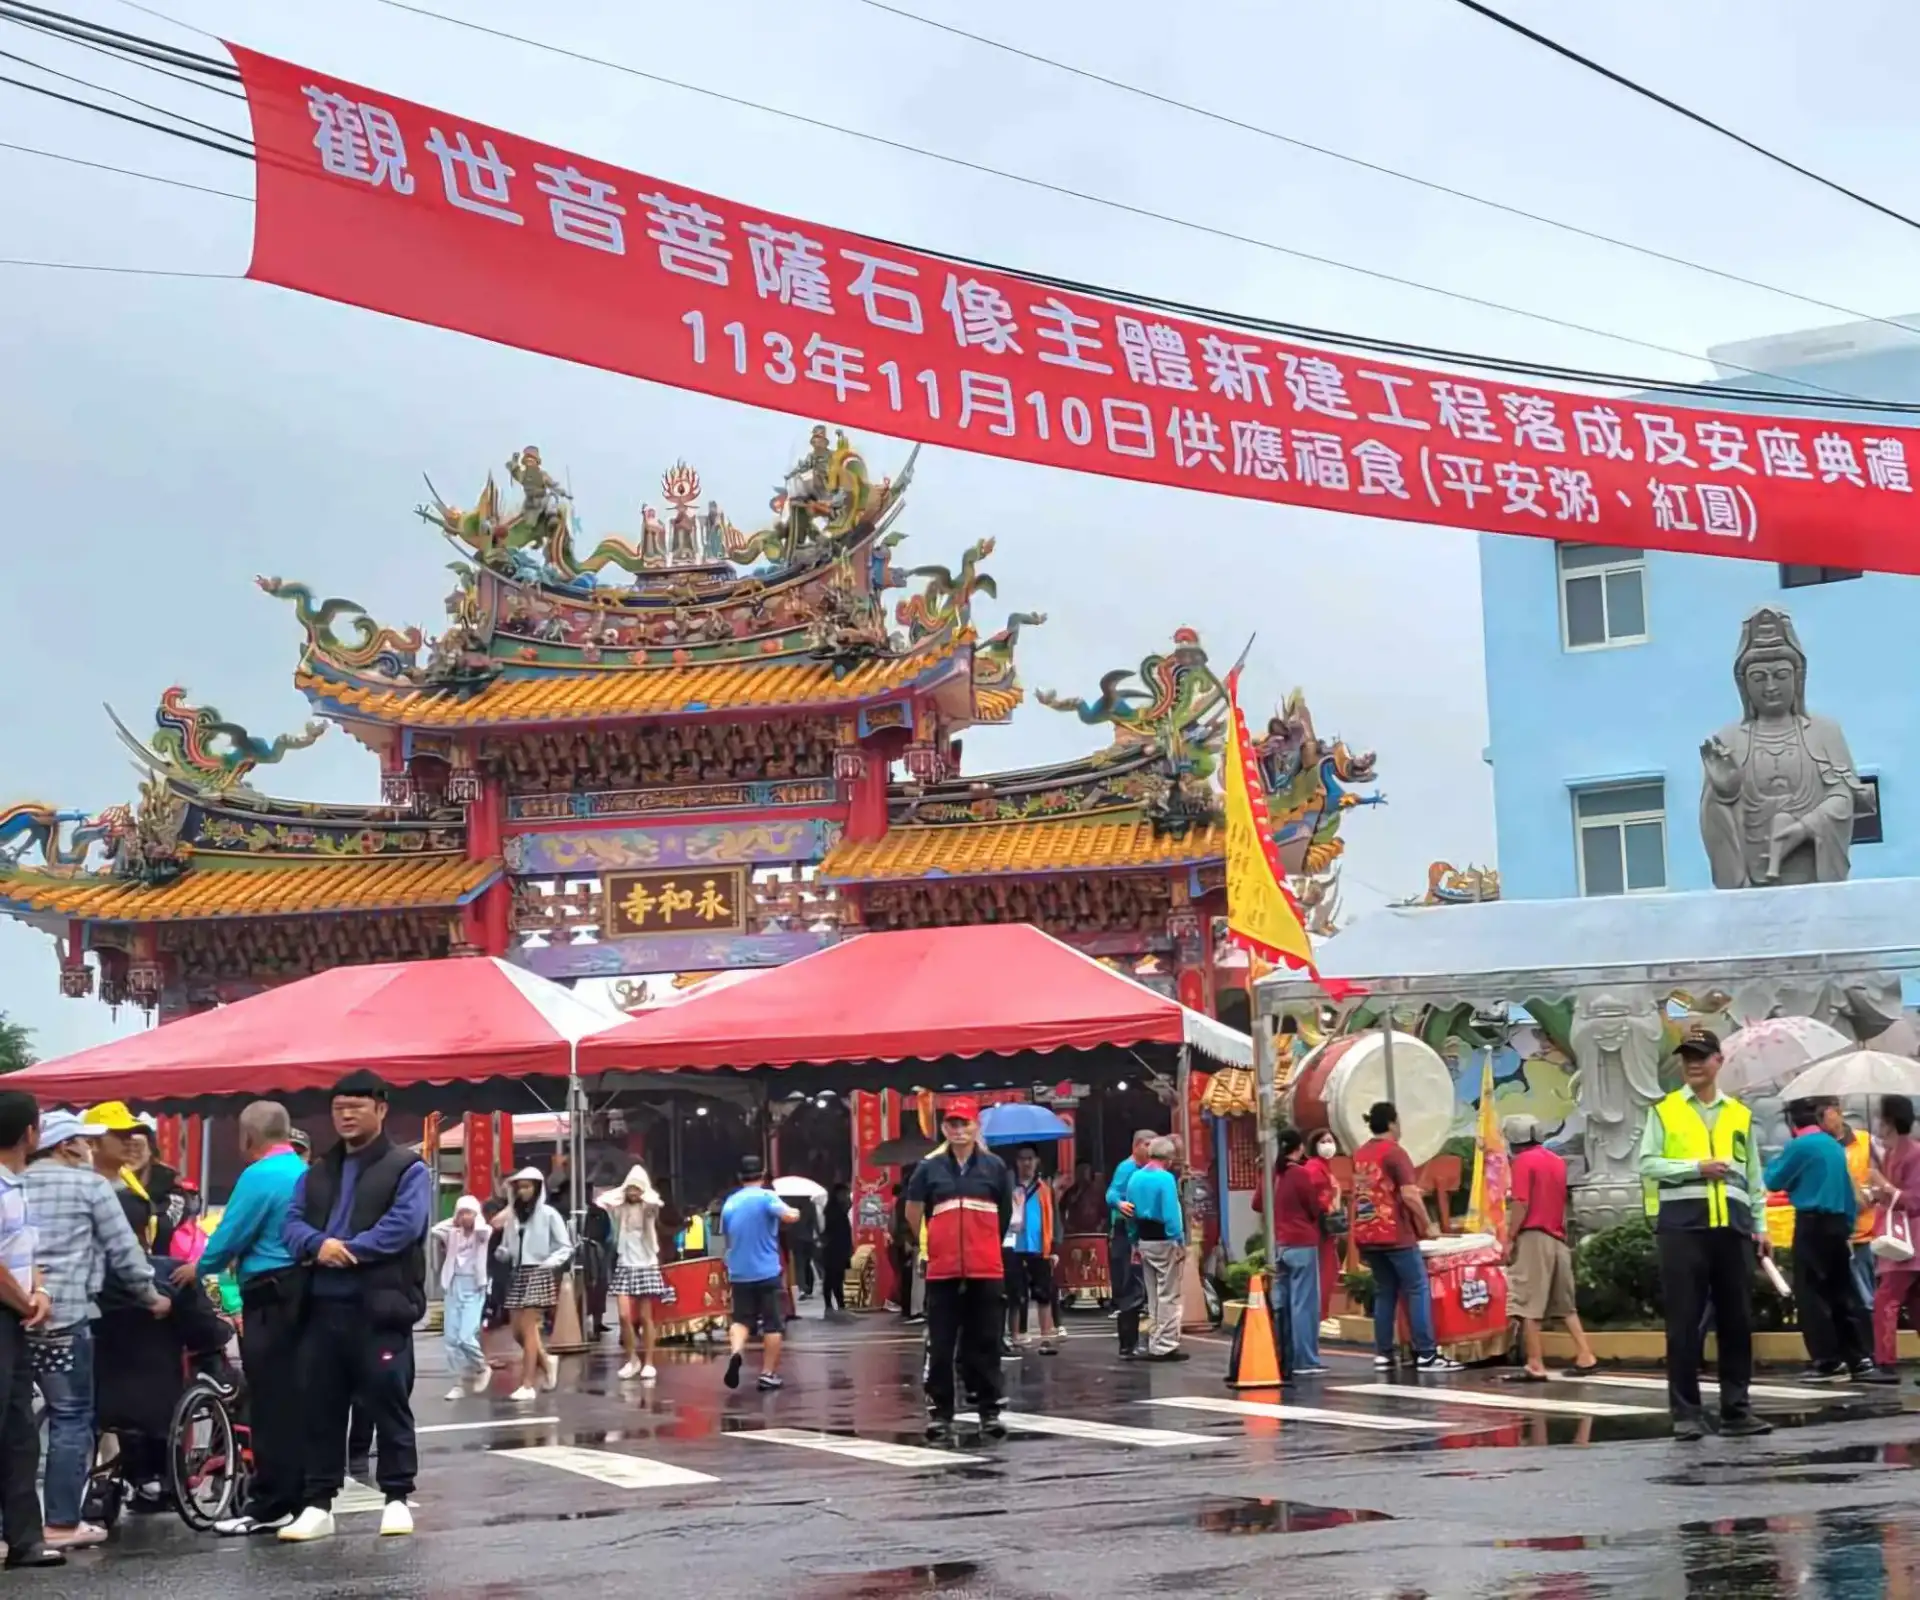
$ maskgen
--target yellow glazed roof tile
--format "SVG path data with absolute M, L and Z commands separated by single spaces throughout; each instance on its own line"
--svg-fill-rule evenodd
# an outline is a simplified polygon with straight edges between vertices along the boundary
M 1195 828 L 1183 838 L 1156 835 L 1150 822 L 1130 816 L 1111 820 L 1020 821 L 929 826 L 895 826 L 880 840 L 838 843 L 822 862 L 818 873 L 824 880 L 871 881 L 1183 866 L 1224 857 L 1225 829 L 1211 826 Z
M 53 915 L 108 922 L 154 922 L 444 907 L 460 904 L 500 872 L 499 863 L 455 858 L 342 861 L 189 870 L 168 884 L 152 887 L 94 875 L 63 878 L 41 873 L 0 871 L 0 907 L 19 915 Z
M 973 636 L 962 632 L 935 649 L 898 658 L 866 660 L 838 678 L 829 664 L 732 662 L 643 669 L 629 668 L 497 678 L 471 694 L 407 687 L 382 687 L 345 684 L 304 669 L 295 675 L 297 687 L 346 715 L 422 728 L 459 728 L 819 705 L 848 705 L 909 684 L 949 659 Z

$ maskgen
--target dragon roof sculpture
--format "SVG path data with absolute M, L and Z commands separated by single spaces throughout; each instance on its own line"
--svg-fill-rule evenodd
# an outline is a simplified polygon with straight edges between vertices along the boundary
M 1316 874 L 1333 865 L 1345 848 L 1338 834 L 1343 813 L 1353 807 L 1383 804 L 1385 797 L 1377 791 L 1359 794 L 1356 786 L 1374 782 L 1377 764 L 1374 752 L 1353 752 L 1341 738 L 1324 743 L 1318 736 L 1302 689 L 1294 688 L 1269 721 L 1264 736 L 1255 743 L 1255 751 L 1268 792 L 1268 803 L 1283 864 L 1290 873 Z

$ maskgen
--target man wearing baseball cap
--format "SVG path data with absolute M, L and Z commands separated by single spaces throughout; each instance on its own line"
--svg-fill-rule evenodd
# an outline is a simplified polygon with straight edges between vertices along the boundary
M 1758 1209 L 1765 1192 L 1750 1108 L 1717 1088 L 1722 1058 L 1718 1036 L 1696 1028 L 1677 1047 L 1684 1084 L 1649 1109 L 1639 1152 L 1647 1212 L 1654 1220 L 1666 1325 L 1668 1390 L 1675 1438 L 1697 1440 L 1708 1430 L 1698 1379 L 1704 1344 L 1704 1313 L 1711 1304 L 1718 1338 L 1719 1431 L 1732 1437 L 1765 1434 L 1772 1426 L 1752 1412 L 1749 1399 L 1752 1366 L 1751 1283 L 1755 1251 L 1771 1250 Z
M 969 1095 L 948 1099 L 941 1113 L 945 1146 L 917 1165 L 907 1191 L 906 1219 L 915 1232 L 926 1218 L 926 1290 L 927 1346 L 925 1386 L 929 1410 L 928 1438 L 939 1441 L 951 1437 L 954 1415 L 956 1354 L 969 1395 L 977 1399 L 983 1433 L 998 1437 L 1006 1431 L 1001 1420 L 1000 1341 L 1004 1310 L 1002 1242 L 1012 1217 L 1012 1181 L 1005 1163 L 979 1143 L 979 1103 Z
M 110 1185 L 143 1249 L 152 1252 L 156 1230 L 156 1216 L 153 1200 L 139 1178 L 132 1164 L 135 1152 L 133 1136 L 143 1127 L 122 1100 L 98 1103 L 80 1116 L 85 1135 L 92 1141 L 94 1167 Z

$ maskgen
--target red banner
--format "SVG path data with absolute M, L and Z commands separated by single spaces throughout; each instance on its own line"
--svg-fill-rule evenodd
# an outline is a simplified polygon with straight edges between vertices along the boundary
M 259 156 L 252 278 L 541 353 L 845 427 L 1087 472 L 1395 520 L 1574 541 L 1920 574 L 1920 533 L 1910 472 L 1920 432 L 1871 424 L 1700 410 L 1428 370 L 1297 345 L 1127 307 L 771 213 L 607 165 L 230 45 L 244 76 Z

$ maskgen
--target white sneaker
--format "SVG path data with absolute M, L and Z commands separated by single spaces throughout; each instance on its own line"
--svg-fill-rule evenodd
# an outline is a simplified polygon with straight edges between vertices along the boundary
M 651 1365 L 641 1367 L 639 1375 L 642 1381 L 648 1382 L 655 1381 L 658 1375 L 655 1367 Z
M 465 1384 L 456 1384 L 443 1397 L 448 1401 L 457 1401 L 465 1397 L 469 1393 Z
M 515 1402 L 527 1402 L 535 1400 L 538 1396 L 538 1392 L 534 1387 L 522 1384 L 508 1396 L 509 1400 Z
M 257 1519 L 248 1515 L 243 1515 L 222 1519 L 214 1523 L 214 1532 L 221 1537 L 245 1537 L 276 1531 L 289 1525 L 294 1519 L 289 1513 L 278 1517 L 269 1519 Z
M 335 1520 L 330 1510 L 317 1507 L 307 1507 L 287 1526 L 278 1530 L 277 1539 L 286 1542 L 308 1542 L 332 1537 L 335 1532 Z
M 652 1368 L 644 1368 L 640 1362 L 630 1360 L 619 1369 L 618 1376 L 621 1380 L 628 1380 L 645 1375 L 652 1376 Z
M 383 1510 L 380 1528 L 381 1536 L 405 1536 L 414 1533 L 414 1520 L 410 1509 L 404 1500 L 389 1500 Z
M 490 1389 L 493 1376 L 491 1367 L 483 1369 L 471 1379 L 471 1392 L 477 1395 L 486 1393 Z
M 559 1357 L 549 1354 L 544 1357 L 545 1373 L 545 1382 L 544 1387 L 549 1390 L 553 1390 L 557 1385 L 560 1368 Z

